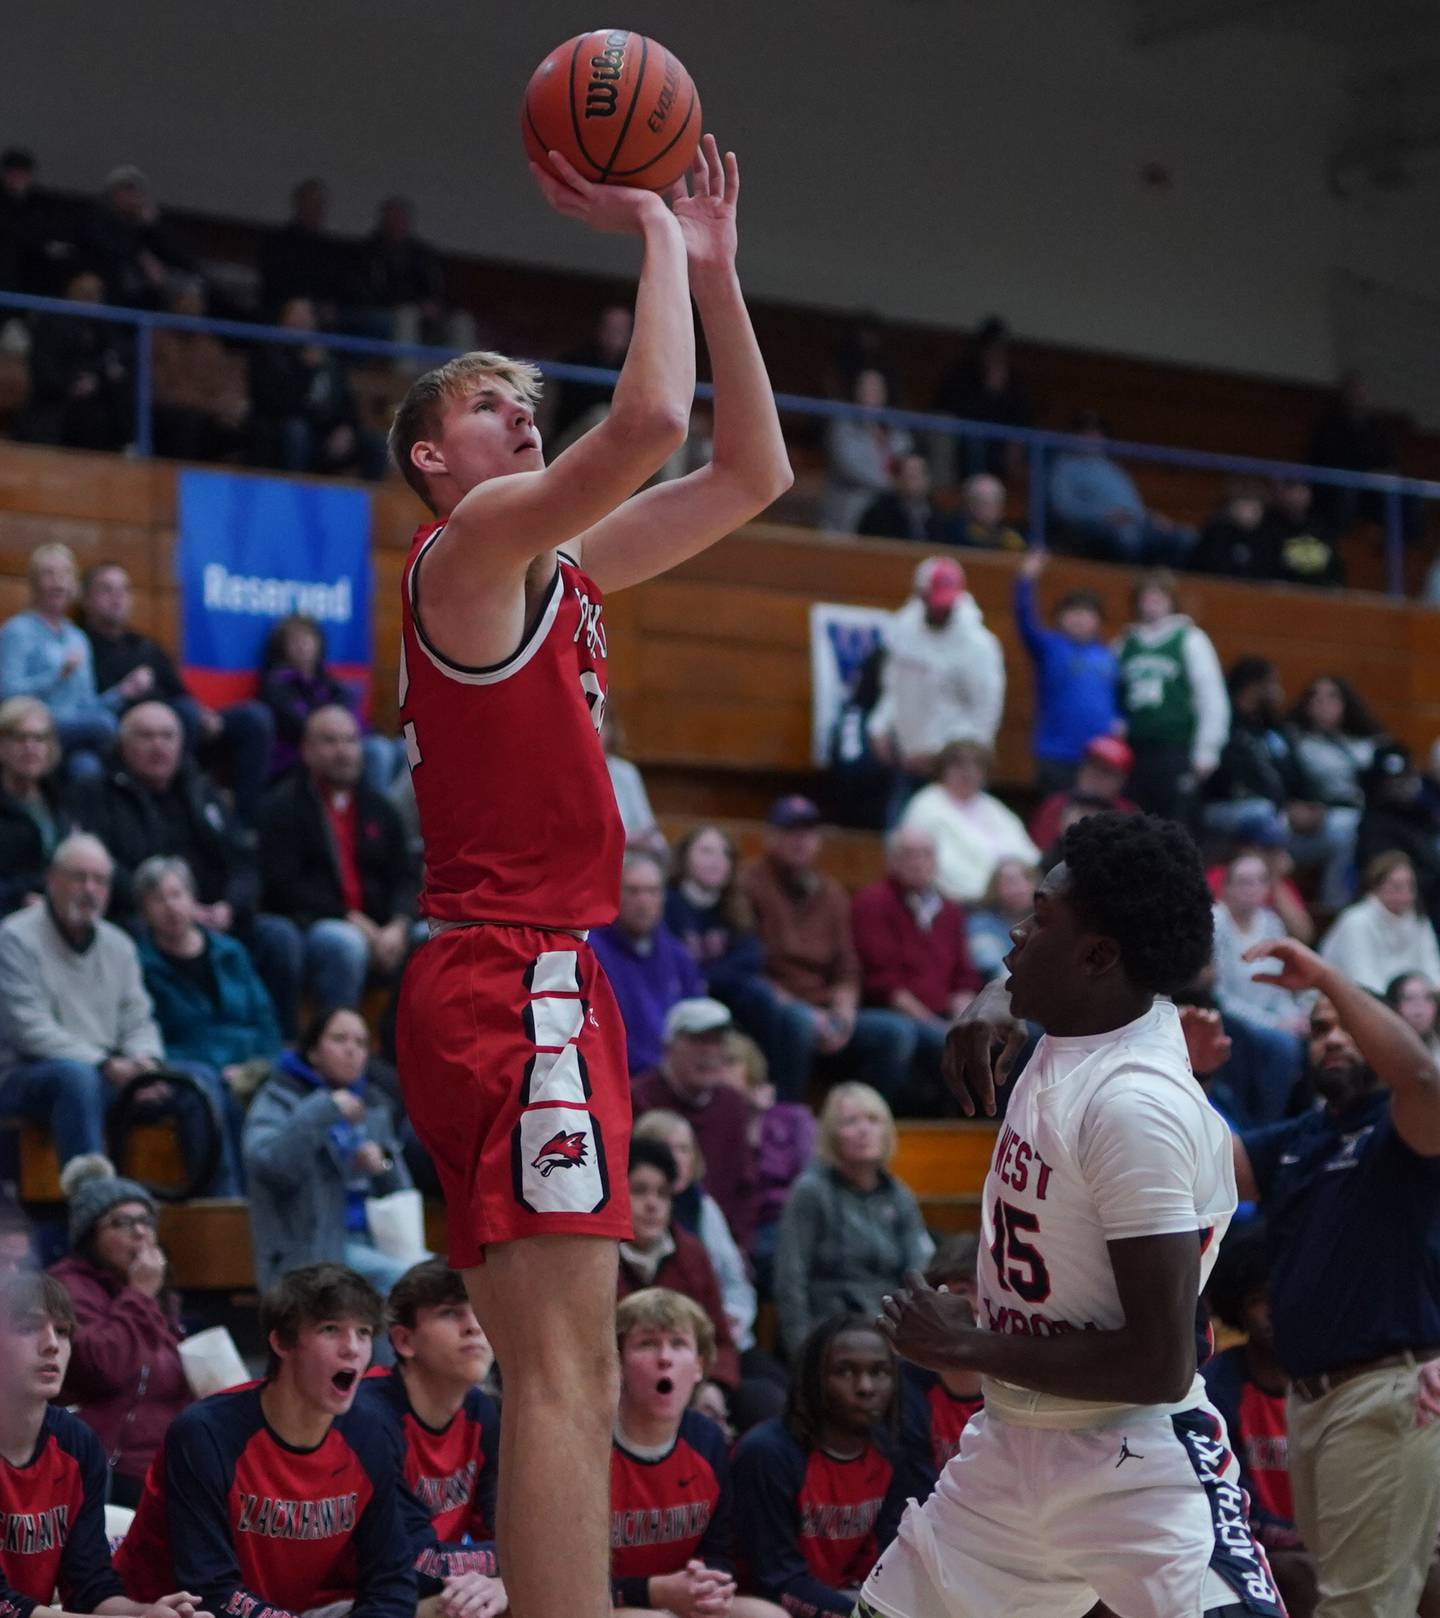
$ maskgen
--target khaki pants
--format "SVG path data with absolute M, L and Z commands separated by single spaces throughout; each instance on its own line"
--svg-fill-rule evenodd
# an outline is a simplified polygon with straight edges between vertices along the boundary
M 1290 1474 L 1297 1525 L 1317 1564 L 1319 1596 L 1316 1618 L 1411 1618 L 1434 1553 L 1440 1509 L 1440 1423 L 1421 1428 L 1415 1423 L 1416 1367 L 1404 1365 L 1366 1373 L 1312 1402 L 1291 1393 L 1287 1408 Z

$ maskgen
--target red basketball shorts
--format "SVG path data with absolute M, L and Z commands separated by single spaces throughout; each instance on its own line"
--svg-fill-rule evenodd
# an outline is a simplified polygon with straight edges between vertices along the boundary
M 632 1234 L 627 1179 L 631 1108 L 624 1027 L 612 991 L 588 944 L 569 933 L 496 925 L 474 925 L 445 930 L 424 943 L 407 967 L 398 1010 L 397 1052 L 407 1113 L 438 1171 L 447 1203 L 450 1264 L 462 1269 L 482 1262 L 486 1245 L 542 1234 L 581 1234 L 625 1240 Z

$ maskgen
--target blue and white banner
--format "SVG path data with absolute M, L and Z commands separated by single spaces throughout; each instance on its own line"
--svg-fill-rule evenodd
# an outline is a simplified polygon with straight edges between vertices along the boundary
M 812 684 L 812 756 L 817 767 L 829 762 L 829 742 L 838 716 L 860 667 L 876 646 L 884 642 L 894 613 L 883 609 L 834 603 L 812 603 L 810 610 L 810 641 Z
M 372 657 L 371 501 L 366 490 L 229 473 L 185 470 L 178 477 L 179 532 L 175 560 L 181 612 L 181 660 L 186 682 L 201 700 L 216 707 L 254 696 L 264 641 L 275 621 L 295 613 L 315 618 L 325 635 L 325 661 L 335 675 L 356 688 L 368 710 Z

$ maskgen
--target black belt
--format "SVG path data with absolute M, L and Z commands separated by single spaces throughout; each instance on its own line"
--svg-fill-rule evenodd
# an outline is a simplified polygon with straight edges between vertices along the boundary
M 1440 1345 L 1396 1352 L 1370 1360 L 1347 1365 L 1325 1373 L 1294 1378 L 1290 1388 L 1304 1401 L 1314 1401 L 1363 1375 L 1377 1370 L 1417 1366 L 1440 1357 Z

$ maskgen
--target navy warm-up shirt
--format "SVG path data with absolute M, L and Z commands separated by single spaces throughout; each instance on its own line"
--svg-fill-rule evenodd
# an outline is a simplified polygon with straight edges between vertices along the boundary
M 17 1467 L 0 1456 L 0 1618 L 27 1618 L 37 1605 L 51 1605 L 58 1586 L 63 1607 L 73 1612 L 93 1612 L 99 1602 L 126 1594 L 121 1580 L 112 1567 L 103 1518 L 108 1473 L 104 1453 L 92 1430 L 66 1411 L 53 1405 L 46 1410 L 34 1453 L 27 1463 Z
M 1241 1136 L 1259 1188 L 1273 1252 L 1270 1293 L 1277 1357 L 1291 1377 L 1315 1375 L 1408 1349 L 1440 1345 L 1440 1159 L 1419 1156 L 1401 1140 L 1392 1122 L 1390 1092 L 1376 1088 L 1337 1116 L 1327 1108 Z
M 266 1425 L 258 1385 L 205 1398 L 176 1418 L 146 1479 L 141 1505 L 115 1559 L 128 1595 L 143 1602 L 177 1589 L 195 1592 L 207 1610 L 234 1618 L 280 1618 L 345 1599 L 354 1599 L 352 1618 L 413 1618 L 418 1598 L 413 1527 L 404 1513 L 400 1458 L 392 1430 L 357 1407 L 336 1419 L 320 1445 L 304 1451 L 286 1444 Z
M 400 1370 L 373 1370 L 362 1382 L 355 1406 L 391 1426 L 402 1449 L 405 1483 L 422 1510 L 425 1519 L 416 1565 L 423 1579 L 438 1579 L 468 1571 L 494 1576 L 499 1572 L 493 1539 L 498 1481 L 499 1411 L 494 1401 L 477 1386 L 468 1390 L 461 1408 L 442 1429 L 428 1427 L 413 1409 Z
M 738 1444 L 733 1463 L 737 1536 L 750 1588 L 801 1618 L 815 1618 L 819 1614 L 849 1615 L 854 1605 L 855 1594 L 894 1535 L 905 1504 L 902 1482 L 889 1458 L 872 1442 L 853 1460 L 840 1460 L 819 1449 L 807 1451 L 778 1418 L 755 1426 Z
M 649 1608 L 648 1578 L 681 1571 L 691 1558 L 727 1572 L 733 1571 L 730 1471 L 724 1436 L 716 1424 L 697 1410 L 684 1412 L 674 1443 L 660 1456 L 641 1456 L 614 1439 L 611 1458 L 611 1582 L 615 1606 Z
M 903 1360 L 900 1365 L 902 1409 L 901 1454 L 904 1493 L 923 1502 L 934 1488 L 941 1471 L 959 1451 L 961 1436 L 970 1419 L 984 1406 L 983 1396 L 963 1397 L 951 1394 L 938 1374 Z

